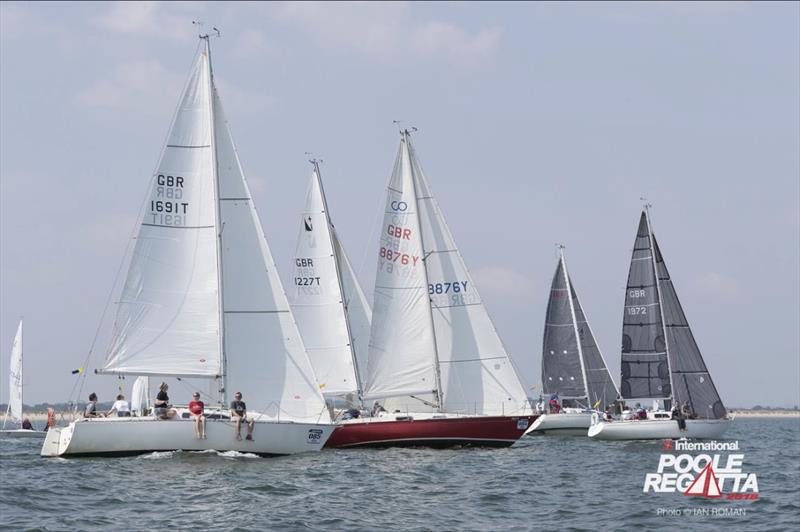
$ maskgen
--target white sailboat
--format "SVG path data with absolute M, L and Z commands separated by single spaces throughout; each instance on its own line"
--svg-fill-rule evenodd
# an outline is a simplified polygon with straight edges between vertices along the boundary
M 553 278 L 545 321 L 542 361 L 542 388 L 545 398 L 557 395 L 561 401 L 559 410 L 548 410 L 533 423 L 526 434 L 542 435 L 549 434 L 586 436 L 593 414 L 616 402 L 618 393 L 585 315 L 567 268 L 564 247 L 560 246 L 558 264 Z
M 153 417 L 84 418 L 49 433 L 41 452 L 45 456 L 116 455 L 172 450 L 232 450 L 270 456 L 320 450 L 334 429 L 276 271 L 236 152 L 213 77 L 208 36 L 204 35 L 157 167 L 116 314 L 113 335 L 104 366 L 98 374 L 201 378 L 217 386 L 218 412 L 206 424 L 206 439 L 195 439 L 192 420 L 180 415 L 174 420 L 159 420 Z M 254 441 L 236 440 L 232 421 L 228 420 L 227 400 L 240 390 L 255 421 Z
M 649 213 L 649 206 L 645 206 L 641 215 L 633 250 L 627 285 L 623 323 L 621 378 L 620 395 L 627 402 L 652 400 L 659 407 L 647 412 L 646 419 L 604 421 L 594 415 L 588 434 L 591 438 L 611 440 L 684 438 L 717 438 L 729 428 L 731 421 L 716 389 L 692 333 L 652 230 Z
M 362 400 L 383 402 L 386 411 L 377 415 L 345 420 L 328 442 L 327 447 L 418 445 L 442 447 L 461 444 L 502 446 L 514 444 L 535 418 L 513 364 L 496 332 L 434 197 L 411 144 L 410 134 L 406 129 L 402 134 L 399 150 L 388 189 L 379 247 L 371 331 L 366 371 L 360 372 L 363 379 Z
M 360 405 L 361 385 L 359 375 L 365 367 L 371 323 L 371 310 L 330 218 L 318 160 L 311 160 L 313 167 L 301 220 L 294 261 L 294 273 L 290 301 L 294 315 L 324 397 L 343 399 L 351 407 Z
M 2 428 L 0 432 L 0 438 L 41 438 L 45 437 L 45 432 L 22 428 L 23 415 L 23 323 L 20 319 L 12 346 L 9 373 L 9 401 Z M 6 428 L 9 418 L 11 423 L 19 427 L 15 429 Z

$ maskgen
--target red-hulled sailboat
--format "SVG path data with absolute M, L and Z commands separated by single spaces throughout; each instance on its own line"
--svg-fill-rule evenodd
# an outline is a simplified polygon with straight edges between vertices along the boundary
M 293 309 L 323 391 L 329 398 L 339 395 L 372 407 L 369 415 L 354 407 L 329 439 L 327 447 L 431 446 L 442 447 L 461 445 L 509 446 L 519 439 L 537 416 L 533 414 L 525 390 L 481 300 L 415 154 L 408 130 L 404 130 L 388 190 L 378 252 L 378 263 L 370 328 L 369 310 L 331 225 L 316 163 L 298 241 Z

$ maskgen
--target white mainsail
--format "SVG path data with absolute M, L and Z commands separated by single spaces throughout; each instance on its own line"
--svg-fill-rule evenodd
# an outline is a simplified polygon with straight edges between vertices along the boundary
M 433 391 L 439 410 L 454 413 L 513 415 L 529 411 L 527 396 L 510 358 L 497 334 L 452 236 L 411 145 L 408 133 L 404 132 L 388 195 L 376 284 L 369 366 L 368 396 L 372 397 L 420 394 Z M 439 383 L 436 374 L 437 364 L 440 370 Z
M 22 422 L 23 392 L 23 387 L 22 338 L 23 324 L 21 319 L 13 342 L 10 359 L 9 386 L 9 400 L 6 418 L 18 423 Z
M 424 257 L 413 172 L 406 137 L 401 142 L 388 189 L 378 253 L 379 257 L 374 291 L 372 322 L 364 395 L 366 399 L 440 393 L 435 337 L 432 322 L 427 277 L 423 261 Z
M 212 377 L 220 379 L 221 400 L 240 390 L 251 411 L 279 419 L 329 419 L 303 344 L 296 327 L 249 192 L 211 72 L 208 42 L 206 38 L 190 75 L 156 173 L 116 317 L 114 336 L 103 372 L 121 374 Z
M 369 308 L 331 223 L 317 161 L 312 161 L 314 165 L 306 197 L 306 203 L 301 220 L 294 261 L 293 287 L 290 294 L 292 309 L 316 374 L 320 389 L 325 396 L 343 396 L 360 394 L 358 351 L 364 351 L 367 345 L 369 330 Z

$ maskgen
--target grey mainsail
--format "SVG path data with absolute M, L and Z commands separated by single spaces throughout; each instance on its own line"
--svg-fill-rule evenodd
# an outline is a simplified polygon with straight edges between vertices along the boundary
M 584 313 L 566 266 L 566 261 L 562 247 L 560 257 L 552 283 L 545 324 L 545 332 L 543 345 L 542 370 L 543 391 L 547 394 L 558 393 L 561 399 L 576 399 L 585 406 L 603 407 L 614 402 L 618 394 L 616 386 L 611 378 L 606 365 Z
M 635 399 L 646 398 L 663 399 L 670 398 L 672 393 L 671 382 L 665 337 L 652 248 L 650 229 L 646 211 L 642 212 L 633 249 L 626 291 L 622 332 L 621 383 L 620 389 L 623 399 Z
M 562 255 L 553 278 L 546 314 L 542 360 L 542 380 L 544 394 L 558 394 L 561 399 L 572 399 L 587 400 L 586 383 L 581 361 L 581 357 L 576 336 L 566 272 Z
M 700 418 L 720 419 L 726 416 L 726 410 L 708 371 L 684 313 L 657 242 L 653 234 L 653 241 L 655 252 L 655 259 L 661 297 L 673 387 L 673 399 L 680 404 L 686 402 L 690 404 L 695 415 Z

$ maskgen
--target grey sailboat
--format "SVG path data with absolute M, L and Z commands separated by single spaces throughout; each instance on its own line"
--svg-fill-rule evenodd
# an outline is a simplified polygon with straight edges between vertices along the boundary
M 722 435 L 731 423 L 729 418 L 691 331 L 652 229 L 647 205 L 641 215 L 633 251 L 626 290 L 622 335 L 621 396 L 626 401 L 652 400 L 658 407 L 647 413 L 647 419 L 604 422 L 599 420 L 590 427 L 589 436 L 600 439 L 653 439 L 686 437 L 697 438 L 713 438 Z
M 617 399 L 618 393 L 585 315 L 568 272 L 563 246 L 560 246 L 560 256 L 552 282 L 546 315 L 542 356 L 542 388 L 546 398 L 551 398 L 552 409 L 548 403 L 545 414 L 535 421 L 529 430 L 528 434 L 543 434 L 584 435 L 590 425 L 592 413 L 611 404 Z

